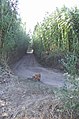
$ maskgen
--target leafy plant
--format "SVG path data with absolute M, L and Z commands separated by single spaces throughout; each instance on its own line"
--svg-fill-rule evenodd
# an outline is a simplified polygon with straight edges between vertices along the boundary
M 77 59 L 76 55 L 72 54 L 68 54 L 65 60 L 65 62 L 63 59 L 63 64 L 65 68 L 66 68 L 68 72 L 66 74 L 66 79 L 64 87 L 60 89 L 59 93 L 61 102 L 62 102 L 62 107 L 61 109 L 64 116 L 64 119 L 66 118 L 67 119 L 78 119 L 79 117 L 79 79 L 77 73 L 76 65 L 77 61 Z
M 27 49 L 29 44 L 30 38 L 28 34 L 26 34 L 26 30 L 24 28 L 24 24 L 22 24 L 21 20 L 18 15 L 17 8 L 18 1 L 17 0 L 13 1 L 9 0 L 1 0 L 0 3 L 0 8 L 1 12 L 0 17 L 1 17 L 0 22 L 0 63 L 1 61 L 5 61 L 5 62 L 10 64 L 11 63 L 17 60 L 24 55 Z
M 33 47 L 36 55 L 41 58 L 42 51 L 44 53 L 48 52 L 48 54 L 52 54 L 52 53 L 56 54 L 56 52 L 67 54 L 65 53 L 69 52 L 73 53 L 74 51 L 77 55 L 78 57 L 79 53 L 79 31 L 78 33 L 79 29 L 79 9 L 76 8 L 70 9 L 64 6 L 60 9 L 57 8 L 52 14 L 50 14 L 44 18 L 43 22 L 42 23 L 38 23 L 35 27 L 33 34 L 33 39 L 34 45 Z

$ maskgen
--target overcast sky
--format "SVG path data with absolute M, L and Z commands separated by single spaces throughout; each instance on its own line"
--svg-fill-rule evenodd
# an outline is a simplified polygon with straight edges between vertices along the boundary
M 27 32 L 31 29 L 32 32 L 34 28 L 34 26 L 35 26 L 37 22 L 41 22 L 43 19 L 46 13 L 47 12 L 51 13 L 52 11 L 56 9 L 56 7 L 59 7 L 60 8 L 64 5 L 71 8 L 71 7 L 75 6 L 79 6 L 79 0 L 19 0 L 19 12 L 21 16 L 23 22 L 26 22 L 26 26 Z

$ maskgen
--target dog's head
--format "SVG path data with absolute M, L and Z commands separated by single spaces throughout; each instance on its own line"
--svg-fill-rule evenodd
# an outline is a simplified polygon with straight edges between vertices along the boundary
M 33 79 L 39 81 L 40 81 L 41 77 L 41 74 L 40 73 L 36 73 L 33 75 Z

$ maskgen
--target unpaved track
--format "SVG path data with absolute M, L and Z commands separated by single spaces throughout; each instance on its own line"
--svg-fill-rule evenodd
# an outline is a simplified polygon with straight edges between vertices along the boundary
M 55 87 L 62 87 L 64 83 L 64 77 L 62 73 L 53 71 L 53 70 L 42 67 L 40 64 L 39 65 L 35 58 L 33 54 L 31 53 L 29 53 L 25 55 L 22 59 L 12 66 L 12 69 L 15 74 L 21 78 L 23 78 L 27 80 L 33 76 L 33 74 L 38 73 L 42 74 L 41 75 L 41 82 L 42 82 L 49 85 L 53 85 Z
M 59 87 L 63 85 L 63 81 L 64 79 L 63 74 L 54 72 L 51 70 L 44 68 L 37 63 L 33 54 L 27 54 L 18 62 L 14 65 L 13 64 L 12 69 L 17 76 L 14 75 L 4 71 L 1 76 L 2 76 L 1 80 L 5 80 L 8 82 L 2 82 L 4 83 L 0 84 L 0 119 L 58 119 L 58 118 L 54 118 L 55 111 L 55 109 L 59 103 L 60 103 L 58 98 L 55 97 L 57 97 L 55 91 L 56 93 L 57 88 L 53 88 L 55 87 Z M 42 77 L 41 78 L 41 82 L 37 82 L 33 80 L 29 80 L 28 77 L 30 78 L 35 72 L 37 72 L 41 73 Z M 49 84 L 51 85 L 48 85 Z M 56 117 L 56 114 L 55 116 Z M 51 118 L 50 117 L 51 115 Z

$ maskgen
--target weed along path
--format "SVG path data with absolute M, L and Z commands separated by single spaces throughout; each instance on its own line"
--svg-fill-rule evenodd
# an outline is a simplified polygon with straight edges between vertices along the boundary
M 27 53 L 22 59 L 15 64 L 14 65 L 12 68 L 13 72 L 18 76 L 21 78 L 23 78 L 27 80 L 29 79 L 27 78 L 31 78 L 35 73 L 40 73 L 41 75 L 41 82 L 45 84 L 52 85 L 55 87 L 62 87 L 64 83 L 64 77 L 62 73 L 53 71 L 53 70 L 48 69 L 41 66 L 36 60 L 33 54 L 31 53 Z

